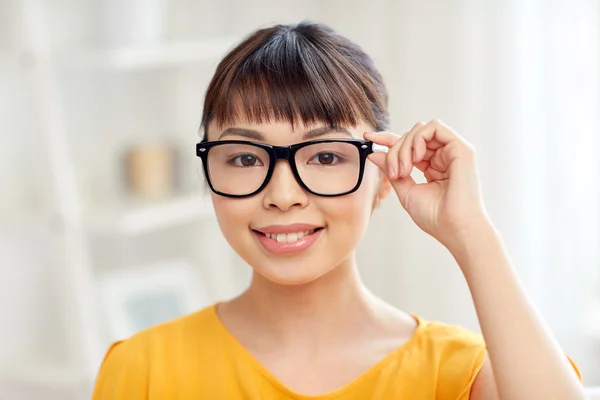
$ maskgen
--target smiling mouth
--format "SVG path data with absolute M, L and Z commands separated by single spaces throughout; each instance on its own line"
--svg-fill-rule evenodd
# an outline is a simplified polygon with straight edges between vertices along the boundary
M 323 229 L 322 227 L 315 229 L 304 231 L 285 233 L 265 233 L 255 230 L 253 231 L 268 238 L 276 241 L 283 244 L 286 243 L 295 243 L 305 237 L 313 234 Z

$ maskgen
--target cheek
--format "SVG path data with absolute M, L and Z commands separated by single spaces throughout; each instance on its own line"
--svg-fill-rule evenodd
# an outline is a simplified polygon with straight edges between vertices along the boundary
M 327 214 L 327 218 L 332 222 L 336 222 L 334 226 L 336 235 L 344 236 L 357 234 L 361 236 L 366 229 L 371 215 L 375 194 L 377 175 L 372 173 L 372 176 L 366 176 L 359 190 L 349 195 L 338 198 L 331 199 L 331 202 L 325 202 L 321 208 Z
M 244 199 L 232 199 L 212 194 L 212 202 L 219 225 L 225 237 L 230 243 L 235 240 L 240 229 L 247 229 L 252 220 L 253 211 L 257 209 L 256 199 L 252 198 Z

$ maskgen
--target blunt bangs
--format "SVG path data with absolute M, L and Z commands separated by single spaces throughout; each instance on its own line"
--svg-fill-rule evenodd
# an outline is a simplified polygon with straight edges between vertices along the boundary
M 388 128 L 387 94 L 380 75 L 369 57 L 356 45 L 324 25 L 306 22 L 295 25 L 279 25 L 254 32 L 228 54 L 219 64 L 206 93 L 201 127 L 205 130 L 204 137 L 206 141 L 206 128 L 212 123 L 219 127 L 232 124 L 241 120 L 253 123 L 288 122 L 294 125 L 324 123 L 334 126 L 355 126 L 363 120 L 378 130 L 384 130 Z

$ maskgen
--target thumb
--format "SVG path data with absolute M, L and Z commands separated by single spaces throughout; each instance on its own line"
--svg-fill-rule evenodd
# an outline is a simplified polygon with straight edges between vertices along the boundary
M 391 180 L 388 178 L 402 205 L 406 210 L 406 201 L 408 194 L 411 189 L 416 183 L 410 174 L 403 178 L 395 179 Z M 381 171 L 383 175 L 387 177 L 386 158 L 386 153 L 373 153 L 368 156 L 368 159 L 376 165 Z

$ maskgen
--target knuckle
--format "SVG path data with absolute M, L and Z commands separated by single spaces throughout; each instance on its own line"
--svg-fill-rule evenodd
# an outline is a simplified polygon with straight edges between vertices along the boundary
M 398 151 L 404 142 L 405 140 L 405 136 L 402 137 L 394 143 L 391 150 L 396 151 Z
M 471 159 L 475 159 L 476 157 L 476 151 L 475 147 L 471 144 L 469 143 L 464 143 L 464 150 L 466 155 Z
M 467 148 L 470 154 L 474 157 L 476 157 L 477 153 L 477 152 L 474 146 L 470 144 L 468 144 Z

